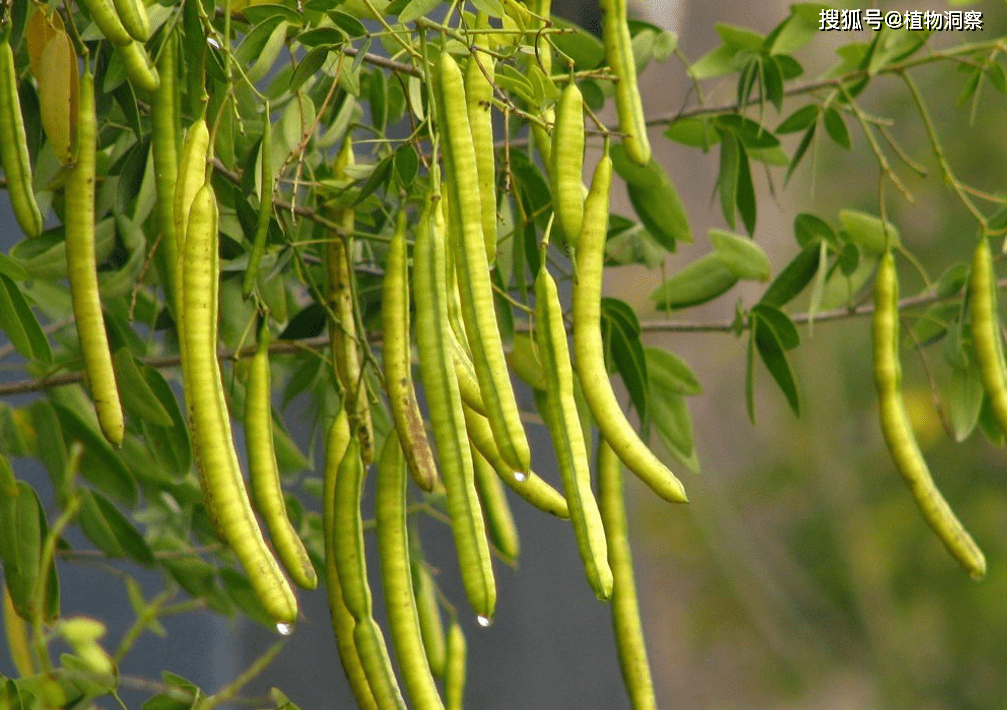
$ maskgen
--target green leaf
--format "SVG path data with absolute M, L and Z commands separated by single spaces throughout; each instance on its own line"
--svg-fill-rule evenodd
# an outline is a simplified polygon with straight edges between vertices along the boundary
M 888 246 L 895 247 L 900 244 L 899 233 L 896 227 L 890 222 L 886 224 L 878 217 L 853 209 L 842 209 L 839 214 L 839 219 L 846 234 L 853 243 L 869 252 L 876 254 L 883 254 Z M 886 242 L 886 231 L 890 236 L 891 242 L 889 246 Z
M 806 152 L 814 137 L 817 125 L 817 120 L 808 127 L 792 158 L 785 177 L 785 184 L 788 183 L 790 178 Z
M 512 347 L 506 354 L 507 361 L 516 376 L 526 384 L 536 390 L 545 390 L 545 377 L 543 367 L 537 351 L 537 347 L 534 338 L 526 333 L 515 333 Z
M 29 411 L 37 442 L 35 454 L 38 456 L 46 470 L 58 500 L 62 503 L 69 492 L 70 476 L 68 455 L 58 417 L 52 405 L 47 400 L 38 400 L 30 406 Z
M 141 420 L 140 424 L 144 437 L 145 446 L 152 457 L 170 477 L 178 479 L 184 476 L 192 469 L 192 452 L 187 425 L 179 407 L 178 400 L 170 386 L 160 371 L 155 368 L 141 364 L 139 370 L 146 384 L 170 419 L 170 424 L 162 427 L 150 420 Z
M 426 17 L 430 12 L 440 4 L 441 0 L 410 0 L 398 15 L 398 18 L 401 23 L 408 23 L 420 18 Z
M 758 52 L 762 47 L 766 38 L 756 32 L 747 28 L 731 25 L 724 23 L 716 23 L 715 27 L 716 31 L 725 44 L 743 49 L 746 49 Z
M 40 569 L 40 556 L 45 533 L 44 514 L 35 492 L 26 482 L 15 480 L 6 459 L 0 459 L 0 539 L 0 554 L 4 567 L 4 578 L 15 610 L 24 620 L 33 618 L 37 609 L 33 593 Z
M 406 143 L 396 150 L 394 154 L 394 162 L 395 174 L 403 188 L 409 188 L 418 173 L 419 163 L 419 158 L 414 147 L 410 144 Z
M 291 77 L 289 85 L 290 91 L 295 92 L 309 79 L 316 75 L 325 63 L 331 50 L 329 46 L 318 46 L 310 49 L 298 64 Z
M 677 241 L 692 242 L 691 231 L 685 209 L 678 192 L 665 170 L 653 157 L 646 166 L 638 166 L 628 158 L 622 145 L 616 145 L 611 148 L 612 161 L 617 173 L 626 180 L 629 197 L 638 217 L 651 235 L 669 252 L 675 252 Z
M 757 201 L 751 176 L 749 162 L 746 148 L 743 144 L 739 146 L 739 154 L 737 192 L 737 207 L 747 232 L 750 236 L 754 231 L 756 221 Z
M 824 240 L 835 248 L 839 247 L 838 241 L 832 228 L 828 223 L 816 216 L 809 213 L 801 213 L 795 218 L 794 227 L 795 237 L 799 245 L 803 248 L 820 240 Z
M 715 126 L 732 133 L 739 139 L 744 147 L 751 148 L 765 149 L 780 146 L 780 141 L 769 129 L 753 120 L 738 114 L 723 114 L 714 119 Z
M 787 315 L 778 309 L 765 303 L 758 303 L 752 309 L 752 314 L 762 321 L 772 329 L 778 341 L 785 351 L 796 348 L 800 342 L 799 334 L 793 323 Z
M 795 379 L 786 357 L 784 348 L 771 324 L 756 317 L 753 321 L 753 332 L 756 348 L 763 362 L 784 394 L 795 416 L 800 416 L 799 398 Z
M 984 391 L 977 367 L 971 359 L 966 367 L 956 367 L 952 368 L 947 390 L 948 408 L 951 426 L 956 442 L 960 443 L 968 438 L 979 422 L 983 401 Z
M 786 134 L 804 130 L 816 122 L 821 110 L 818 104 L 809 104 L 798 109 L 788 116 L 777 128 L 775 132 L 778 134 Z
M 689 463 L 695 456 L 692 419 L 685 398 L 679 394 L 657 390 L 651 390 L 651 415 L 659 436 L 669 451 L 686 464 L 695 473 L 698 469 L 698 463 Z
M 817 244 L 812 243 L 803 248 L 798 254 L 777 276 L 764 293 L 759 302 L 777 308 L 781 308 L 802 292 L 815 276 L 819 267 L 820 250 Z
M 109 558 L 120 558 L 127 557 L 144 566 L 153 566 L 155 561 L 153 555 L 142 536 L 116 507 L 106 498 L 98 492 L 82 489 L 79 493 L 82 503 L 79 520 L 84 533 L 93 544 Z
M 832 139 L 836 143 L 847 150 L 851 148 L 850 136 L 849 132 L 841 115 L 835 108 L 829 107 L 823 115 L 825 128 L 828 134 Z
M 209 608 L 224 615 L 233 615 L 234 605 L 216 582 L 216 568 L 204 560 L 188 545 L 174 536 L 162 535 L 150 545 L 155 552 L 170 553 L 161 555 L 158 559 L 160 564 L 179 585 L 195 599 L 203 599 Z
M 391 176 L 394 154 L 391 154 L 382 159 L 375 167 L 370 176 L 361 189 L 360 193 L 351 206 L 355 207 L 372 194 L 380 187 L 386 184 Z
M 384 72 L 377 70 L 369 73 L 369 103 L 371 111 L 371 124 L 373 129 L 379 133 L 383 133 L 386 126 L 387 110 L 386 102 L 387 92 Z
M 29 446 L 27 438 L 32 436 L 31 425 L 27 408 L 15 409 L 5 402 L 0 402 L 0 454 L 12 457 L 22 457 L 32 455 L 36 455 Z
M 333 27 L 317 27 L 297 34 L 297 40 L 302 46 L 318 49 L 324 49 L 328 51 L 334 50 L 339 48 L 346 43 L 347 38 L 344 32 L 337 28 Z
M 738 196 L 738 186 L 740 170 L 740 148 L 738 140 L 732 132 L 720 129 L 721 139 L 721 147 L 718 182 L 722 212 L 729 226 L 733 229 L 735 225 L 735 212 Z
M 368 32 L 366 28 L 359 19 L 348 13 L 337 10 L 333 10 L 328 13 L 335 25 L 341 29 L 351 38 L 358 38 L 367 36 Z
M 663 391 L 683 395 L 701 395 L 703 391 L 702 385 L 686 362 L 676 354 L 670 351 L 652 347 L 644 347 L 644 353 L 646 358 L 648 379 L 652 388 L 657 387 Z
M 750 330 L 748 344 L 746 351 L 746 373 L 745 390 L 746 408 L 750 421 L 755 425 L 754 384 L 754 365 L 755 343 L 756 335 L 754 326 Z
M 22 265 L 5 254 L 0 251 L 0 274 L 9 278 L 14 281 L 22 281 L 28 278 L 29 274 Z
M 557 17 L 553 17 L 553 25 L 558 28 L 573 31 L 552 35 L 551 40 L 562 53 L 571 58 L 577 71 L 583 71 L 597 68 L 605 59 L 605 51 L 601 40 L 593 34 L 574 24 Z
M 271 630 L 275 629 L 276 623 L 269 615 L 263 607 L 249 581 L 245 575 L 232 568 L 224 567 L 219 570 L 224 592 L 235 605 L 239 609 L 252 620 Z
M 746 280 L 767 281 L 770 276 L 770 264 L 767 256 L 760 246 L 750 239 L 712 228 L 708 233 L 709 238 L 714 247 L 714 252 L 717 256 L 739 279 Z
M 308 339 L 316 337 L 324 332 L 327 321 L 327 315 L 324 307 L 317 303 L 312 303 L 296 314 L 276 339 L 281 340 L 291 340 Z
M 728 75 L 736 72 L 736 58 L 740 51 L 740 47 L 724 44 L 707 53 L 689 67 L 689 74 L 696 82 Z
M 59 388 L 50 391 L 49 395 L 63 430 L 64 437 L 81 441 L 85 449 L 80 468 L 81 474 L 101 490 L 131 506 L 137 503 L 137 486 L 135 478 L 125 465 L 120 457 L 100 432 L 92 404 L 79 388 Z
M 647 420 L 647 378 L 646 361 L 640 338 L 640 327 L 633 309 L 622 301 L 612 298 L 602 298 L 601 307 L 602 329 L 615 366 L 628 390 L 632 404 L 637 410 L 642 421 Z
M 803 46 L 820 32 L 819 14 L 821 9 L 829 7 L 825 4 L 811 3 L 800 3 L 791 6 L 791 15 L 778 25 L 767 37 L 764 44 L 764 49 L 770 54 L 790 54 Z
M 498 0 L 472 0 L 472 5 L 480 12 L 485 13 L 491 17 L 498 18 L 505 16 L 504 9 Z
M 137 361 L 127 348 L 122 348 L 113 355 L 113 363 L 123 405 L 129 415 L 162 427 L 169 427 L 173 425 L 172 419 L 151 388 L 149 387 L 139 369 Z
M 704 117 L 679 119 L 668 127 L 664 132 L 665 137 L 691 147 L 699 147 L 705 152 L 713 145 L 720 141 L 720 136 L 714 127 L 711 119 Z
M 659 310 L 678 309 L 701 304 L 710 301 L 724 293 L 736 284 L 739 278 L 731 269 L 726 266 L 716 253 L 712 252 L 690 263 L 659 286 L 649 297 Z
M 608 262 L 619 265 L 634 264 L 641 264 L 649 268 L 656 268 L 662 264 L 666 250 L 641 224 L 630 222 L 616 215 L 611 215 L 611 221 L 615 224 L 610 228 L 606 244 L 606 257 Z
M 22 356 L 30 360 L 37 360 L 44 364 L 52 363 L 52 353 L 46 336 L 32 310 L 15 282 L 8 275 L 0 274 L 0 330 L 6 332 L 11 343 Z
M 913 341 L 919 343 L 921 348 L 938 342 L 946 336 L 950 327 L 961 313 L 961 303 L 940 303 L 931 305 L 912 325 Z
M 242 13 L 251 26 L 256 26 L 270 18 L 277 17 L 291 24 L 298 25 L 302 23 L 304 18 L 294 8 L 285 6 L 281 4 L 265 3 L 263 4 L 247 5 L 243 8 Z

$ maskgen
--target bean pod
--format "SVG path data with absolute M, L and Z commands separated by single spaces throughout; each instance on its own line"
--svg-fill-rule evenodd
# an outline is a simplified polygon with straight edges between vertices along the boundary
M 337 504 L 336 489 L 340 465 L 349 446 L 351 435 L 348 417 L 343 407 L 330 426 L 327 434 L 323 483 L 322 517 L 325 554 L 325 569 L 327 593 L 330 610 L 330 615 L 342 668 L 360 710 L 374 710 L 378 707 L 364 671 L 353 633 L 356 622 L 346 605 L 336 565 L 335 513 Z
M 316 572 L 300 537 L 288 518 L 273 443 L 271 407 L 270 367 L 268 355 L 270 338 L 268 325 L 264 322 L 260 330 L 258 350 L 252 359 L 246 391 L 244 419 L 245 434 L 252 502 L 266 524 L 270 538 L 282 564 L 295 583 L 306 589 L 315 589 L 318 581 Z
M 250 503 L 235 450 L 217 355 L 217 315 L 218 244 L 216 199 L 208 181 L 195 195 L 189 213 L 183 265 L 183 300 L 185 319 L 183 350 L 185 394 L 193 421 L 194 441 L 208 509 L 246 573 L 260 603 L 277 623 L 294 624 L 298 613 L 297 601 L 275 558 L 266 544 Z
M 480 215 L 481 211 L 477 164 L 466 108 L 466 99 L 461 71 L 452 56 L 445 51 L 438 60 L 435 70 L 440 126 L 444 139 L 444 157 L 448 181 L 450 224 L 449 233 L 459 238 L 459 243 L 452 244 L 460 290 L 467 296 L 462 302 L 462 314 L 486 412 L 501 454 L 515 470 L 526 471 L 530 468 L 530 451 L 509 377 L 498 326 Z
M 383 363 L 385 386 L 396 434 L 401 445 L 410 474 L 418 486 L 427 491 L 433 490 L 438 478 L 436 465 L 416 398 L 412 377 L 410 344 L 408 271 L 405 229 L 406 225 L 405 212 L 401 212 L 396 229 L 389 244 L 382 290 Z
M 418 224 L 414 249 L 415 272 L 414 291 L 424 296 L 417 299 L 417 338 L 420 355 L 420 372 L 426 396 L 441 472 L 447 495 L 447 505 L 464 587 L 471 606 L 485 621 L 492 619 L 496 602 L 496 586 L 483 517 L 474 484 L 474 470 L 466 435 L 465 421 L 451 358 L 447 304 L 444 235 L 437 228 L 433 211 L 439 208 L 437 193 L 429 194 Z
M 14 215 L 20 227 L 28 237 L 38 237 L 43 228 L 43 219 L 32 189 L 32 173 L 27 141 L 17 88 L 17 76 L 13 53 L 6 34 L 0 42 L 0 159 L 6 179 L 8 193 Z
M 604 257 L 608 220 L 609 195 L 612 177 L 612 163 L 606 151 L 595 170 L 584 211 L 583 226 L 577 246 L 577 269 L 573 292 L 573 334 L 576 371 L 585 397 L 599 430 L 625 465 L 664 499 L 674 503 L 687 501 L 683 485 L 643 442 L 625 416 L 614 393 L 605 363 L 601 324 L 601 301 Z
M 555 283 L 547 269 L 544 257 L 535 282 L 535 323 L 539 354 L 542 360 L 545 382 L 545 407 L 542 413 L 550 433 L 559 464 L 572 524 L 588 582 L 599 599 L 607 600 L 612 594 L 612 572 L 608 563 L 605 533 L 597 503 L 592 491 L 589 459 L 574 396 L 574 381 L 561 305 Z
M 969 291 L 969 298 L 972 340 L 982 385 L 989 401 L 991 410 L 1002 431 L 1007 432 L 1007 380 L 997 314 L 995 279 L 992 256 L 988 240 L 984 235 L 976 247 L 972 263 Z
M 88 68 L 81 80 L 78 107 L 77 138 L 77 161 L 67 176 L 65 192 L 65 229 L 68 276 L 72 304 L 84 367 L 102 432 L 112 444 L 121 445 L 124 434 L 124 419 L 103 318 L 97 277 L 95 245 L 95 185 L 97 129 L 93 76 Z
M 628 28 L 627 0 L 599 0 L 602 17 L 602 37 L 607 63 L 618 78 L 615 84 L 616 107 L 621 132 L 625 134 L 622 140 L 627 156 L 638 165 L 644 166 L 650 161 L 651 153 L 645 117 L 637 81 L 636 66 L 632 48 L 632 39 Z
M 621 462 L 606 442 L 602 439 L 599 443 L 597 469 L 601 517 L 604 525 L 608 549 L 608 558 L 613 574 L 611 613 L 617 650 L 624 683 L 628 692 L 633 710 L 656 710 L 657 706 L 644 638 L 635 583 L 631 550 L 629 544 Z
M 909 488 L 926 521 L 951 554 L 974 579 L 984 577 L 986 566 L 984 555 L 957 518 L 935 484 L 912 430 L 901 394 L 901 367 L 899 359 L 898 283 L 893 254 L 888 250 L 881 259 L 875 281 L 875 309 L 872 326 L 874 374 L 879 403 L 881 429 L 896 468 Z
M 375 514 L 381 574 L 391 639 L 407 695 L 418 710 L 444 710 L 432 675 L 422 636 L 411 572 L 408 532 L 406 522 L 406 469 L 402 450 L 396 437 L 389 434 L 379 458 L 375 504 Z

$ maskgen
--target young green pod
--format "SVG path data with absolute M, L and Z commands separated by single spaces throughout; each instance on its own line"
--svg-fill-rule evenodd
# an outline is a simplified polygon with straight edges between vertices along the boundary
M 1007 432 L 1007 381 L 997 313 L 997 297 L 991 250 L 987 238 L 982 235 L 975 250 L 972 263 L 969 290 L 969 299 L 972 341 L 981 381 L 993 414 L 1002 431 Z
M 384 639 L 372 616 L 372 597 L 368 579 L 364 548 L 363 527 L 360 507 L 366 470 L 360 456 L 360 446 L 357 439 L 352 438 L 338 467 L 334 493 L 335 508 L 332 531 L 334 558 L 343 600 L 354 620 L 353 638 L 366 679 L 379 709 L 405 708 L 391 665 Z
M 117 46 L 123 46 L 131 43 L 135 40 L 124 27 L 120 18 L 112 4 L 107 0 L 81 0 L 86 9 L 104 37 Z
M 491 429 L 486 418 L 465 403 L 463 409 L 468 437 L 475 448 L 490 464 L 500 479 L 509 487 L 533 506 L 543 511 L 564 519 L 569 517 L 569 510 L 566 498 L 558 491 L 532 471 L 527 472 L 517 472 L 504 461 L 497 450 Z
M 127 75 L 131 83 L 137 88 L 150 93 L 155 93 L 160 85 L 160 78 L 156 69 L 142 43 L 133 41 L 127 44 L 118 46 L 118 51 Z
M 622 464 L 609 445 L 603 439 L 599 441 L 597 464 L 600 510 L 608 546 L 608 558 L 613 574 L 611 605 L 612 620 L 618 655 L 623 678 L 633 710 L 656 710 L 657 707 L 639 610 L 628 531 L 623 485 Z
M 575 365 L 585 399 L 600 431 L 626 466 L 664 499 L 674 503 L 687 501 L 683 485 L 643 442 L 624 414 L 614 393 L 605 363 L 601 324 L 601 302 L 604 254 L 607 230 L 609 197 L 612 175 L 612 163 L 606 151 L 596 168 L 585 204 L 582 230 L 577 245 L 577 269 L 573 292 L 573 333 Z
M 495 62 L 492 55 L 476 51 L 471 56 L 466 67 L 464 83 L 468 119 L 475 153 L 480 203 L 480 214 L 487 261 L 490 266 L 495 262 L 497 247 L 496 192 L 492 116 L 493 82 L 495 74 Z
M 391 639 L 407 695 L 418 710 L 444 710 L 432 675 L 423 640 L 411 572 L 408 532 L 406 521 L 406 468 L 402 450 L 396 437 L 388 435 L 379 458 L 375 502 L 375 514 L 381 574 Z
M 315 589 L 318 581 L 316 572 L 300 537 L 288 518 L 273 444 L 271 406 L 270 368 L 268 355 L 270 339 L 268 325 L 265 321 L 260 330 L 258 350 L 252 359 L 246 391 L 244 419 L 246 448 L 252 501 L 267 527 L 270 538 L 282 564 L 295 583 L 306 589 Z
M 395 231 L 389 244 L 382 290 L 383 363 L 385 387 L 396 433 L 406 460 L 410 474 L 416 484 L 426 491 L 432 491 L 438 479 L 436 465 L 416 398 L 412 377 L 410 342 L 408 270 L 405 232 L 406 220 L 404 210 L 399 216 Z
M 436 227 L 433 211 L 439 208 L 439 195 L 435 192 L 427 196 L 417 229 L 414 250 L 414 291 L 424 295 L 416 301 L 417 335 L 420 357 L 420 370 L 436 444 L 441 474 L 447 492 L 447 506 L 456 547 L 463 584 L 472 609 L 487 623 L 492 619 L 496 602 L 496 587 L 483 518 L 474 484 L 473 464 L 466 437 L 465 421 L 451 358 L 447 305 L 444 234 Z
M 179 165 L 178 127 L 179 116 L 177 78 L 177 36 L 173 33 L 165 37 L 158 60 L 158 70 L 161 80 L 151 106 L 151 143 L 153 155 L 155 179 L 157 227 L 160 233 L 160 242 L 155 258 L 169 310 L 178 321 L 179 315 L 177 296 L 178 241 L 175 229 L 174 208 L 174 197 Z
M 556 119 L 552 137 L 551 159 L 549 173 L 554 212 L 561 231 L 568 243 L 574 244 L 580 236 L 584 210 L 583 179 L 583 168 L 585 137 L 582 94 L 575 81 L 571 79 L 561 95 L 556 108 Z
M 443 146 L 449 196 L 450 234 L 458 236 L 460 243 L 452 244 L 460 290 L 468 296 L 462 303 L 462 314 L 486 412 L 501 454 L 515 470 L 526 471 L 530 468 L 530 451 L 504 358 L 480 217 L 481 209 L 475 153 L 466 108 L 466 100 L 461 70 L 447 51 L 441 53 L 435 68 L 435 91 L 438 101 L 439 126 L 444 137 Z
M 467 652 L 467 645 L 463 631 L 457 620 L 453 620 L 449 628 L 448 633 L 444 682 L 445 694 L 444 698 L 446 710 L 462 710 L 464 702 L 464 693 L 466 678 Z
M 602 16 L 602 37 L 607 63 L 618 78 L 615 84 L 615 97 L 620 130 L 624 135 L 622 141 L 628 157 L 642 167 L 650 161 L 651 153 L 645 117 L 637 81 L 636 67 L 627 17 L 627 0 L 599 0 Z
M 545 382 L 545 407 L 542 413 L 555 448 L 577 544 L 589 583 L 598 598 L 604 600 L 611 596 L 613 579 L 608 560 L 605 533 L 597 503 L 591 489 L 591 476 L 587 450 L 574 396 L 574 382 L 561 306 L 556 286 L 546 267 L 544 257 L 535 282 L 535 323 L 539 354 L 542 360 Z
M 973 578 L 978 579 L 984 576 L 986 568 L 985 556 L 957 518 L 935 484 L 912 430 L 901 394 L 901 367 L 899 358 L 898 280 L 892 251 L 886 251 L 880 262 L 875 279 L 875 310 L 872 323 L 874 374 L 878 394 L 881 429 L 896 468 L 909 488 L 926 521 L 951 554 Z
M 96 269 L 95 238 L 95 185 L 97 129 L 93 76 L 88 69 L 81 80 L 78 108 L 77 137 L 78 152 L 76 163 L 67 176 L 65 191 L 65 236 L 68 276 L 72 304 L 84 367 L 102 432 L 112 444 L 121 445 L 124 434 L 124 420 L 102 313 Z
M 296 597 L 266 543 L 249 501 L 235 450 L 217 355 L 217 252 L 218 246 L 216 200 L 210 183 L 206 182 L 195 195 L 189 212 L 185 250 L 183 254 L 183 303 L 185 315 L 184 341 L 182 345 L 184 385 L 186 399 L 193 423 L 194 445 L 208 510 L 248 576 L 256 596 L 268 614 L 280 624 L 289 625 L 296 621 L 298 612 Z
M 470 442 L 471 452 L 473 460 L 476 487 L 481 503 L 490 537 L 497 550 L 510 561 L 516 561 L 521 550 L 516 525 L 501 481 L 493 468 L 486 459 Z
M 142 0 L 112 0 L 115 10 L 124 28 L 135 41 L 146 42 L 150 36 L 150 24 L 146 6 Z
M 43 219 L 32 188 L 32 173 L 27 141 L 17 88 L 17 77 L 13 53 L 6 33 L 0 43 L 0 159 L 6 179 L 8 193 L 14 215 L 20 227 L 28 237 L 38 237 L 43 229 Z
M 430 670 L 435 677 L 443 678 L 445 669 L 446 640 L 437 599 L 437 595 L 432 576 L 418 554 L 413 554 L 410 559 L 411 563 L 413 585 L 422 640 Z
M 326 293 L 327 304 L 331 315 L 329 326 L 331 351 L 336 376 L 343 390 L 351 425 L 359 441 L 363 465 L 368 465 L 374 460 L 373 428 L 365 376 L 361 364 L 354 297 L 352 251 L 352 234 L 355 222 L 354 210 L 344 205 L 338 205 L 330 210 L 329 218 L 341 228 L 342 234 L 330 233 L 325 245 Z M 338 178 L 346 178 L 345 170 L 355 162 L 351 143 L 347 138 L 337 157 L 333 173 Z
M 322 517 L 325 554 L 325 570 L 327 594 L 330 608 L 330 615 L 342 667 L 358 706 L 362 710 L 374 710 L 378 708 L 366 676 L 354 638 L 355 619 L 346 606 L 335 562 L 336 539 L 334 534 L 336 502 L 336 486 L 340 464 L 349 446 L 351 435 L 348 417 L 343 407 L 330 426 L 327 434 L 323 483 Z

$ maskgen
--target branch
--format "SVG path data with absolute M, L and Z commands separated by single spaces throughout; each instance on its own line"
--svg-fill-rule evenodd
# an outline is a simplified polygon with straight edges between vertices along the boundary
M 640 320 L 641 332 L 648 333 L 732 332 L 739 326 L 735 320 L 704 322 L 679 321 L 667 319 Z M 56 374 L 38 379 L 32 379 L 0 384 L 0 397 L 18 395 L 48 390 L 60 386 L 79 383 L 84 380 L 84 373 L 79 371 Z M 866 302 L 862 304 L 815 313 L 803 312 L 790 315 L 792 322 L 796 324 L 827 322 L 872 314 L 875 310 L 872 302 Z M 269 354 L 294 354 L 305 350 L 328 347 L 328 335 L 308 339 L 292 341 L 275 341 L 270 344 Z M 899 311 L 928 305 L 950 298 L 932 293 L 924 293 L 901 299 L 898 303 Z M 180 355 L 150 357 L 142 360 L 145 365 L 159 370 L 180 365 Z M 258 346 L 250 346 L 244 348 L 227 350 L 218 353 L 218 361 L 236 361 L 253 355 Z M 368 342 L 381 343 L 381 332 L 368 335 Z M 515 324 L 515 331 L 528 332 L 531 328 L 526 324 Z M 1007 278 L 997 280 L 997 289 L 1007 290 Z M 749 329 L 749 323 L 747 319 L 740 325 L 741 329 Z

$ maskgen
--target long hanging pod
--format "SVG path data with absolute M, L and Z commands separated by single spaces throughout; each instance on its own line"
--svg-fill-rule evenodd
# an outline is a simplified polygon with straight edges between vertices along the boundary
M 30 237 L 39 237 L 43 228 L 43 219 L 32 189 L 32 175 L 27 141 L 17 88 L 17 76 L 13 52 L 9 41 L 10 25 L 9 21 L 0 41 L 0 159 L 6 180 L 8 194 L 15 217 L 24 233 Z
M 298 611 L 296 597 L 264 539 L 249 500 L 235 450 L 217 355 L 217 310 L 218 248 L 216 200 L 210 183 L 206 182 L 194 196 L 189 212 L 185 249 L 183 253 L 183 304 L 185 315 L 184 339 L 182 344 L 183 378 L 186 399 L 192 421 L 194 445 L 208 512 L 245 571 L 260 603 L 282 631 L 289 633 L 289 626 L 296 622 Z
M 444 234 L 437 228 L 434 211 L 439 209 L 439 194 L 433 192 L 427 196 L 417 229 L 414 251 L 415 266 L 414 291 L 424 296 L 417 299 L 417 337 L 420 355 L 420 372 L 428 405 L 442 478 L 447 494 L 447 505 L 463 583 L 470 605 L 486 625 L 493 618 L 496 602 L 496 585 L 483 517 L 474 483 L 474 472 L 461 400 L 450 355 Z
M 874 375 L 878 394 L 881 430 L 896 467 L 909 488 L 926 521 L 951 554 L 973 578 L 979 579 L 985 575 L 986 564 L 984 555 L 955 515 L 934 482 L 911 427 L 901 394 L 901 367 L 899 359 L 898 279 L 893 255 L 889 249 L 882 258 L 875 279 L 875 310 L 872 324 Z
M 631 551 L 628 538 L 627 519 L 623 489 L 622 463 L 602 438 L 598 446 L 597 468 L 600 510 L 608 546 L 608 558 L 613 574 L 611 613 L 621 670 L 633 710 L 653 710 L 657 708 L 638 604 Z
M 501 456 L 518 471 L 527 472 L 530 466 L 530 451 L 506 365 L 496 314 L 482 225 L 477 163 L 468 117 L 463 77 L 455 59 L 446 51 L 442 51 L 434 69 L 434 85 L 438 103 L 438 125 L 443 137 L 443 147 L 449 197 L 449 234 L 455 242 L 451 244 L 460 290 L 466 296 L 462 301 L 462 313 L 483 401 Z
M 582 230 L 577 246 L 577 269 L 573 292 L 573 335 L 576 371 L 585 397 L 599 430 L 625 465 L 663 498 L 671 502 L 683 502 L 687 500 L 682 484 L 640 438 L 624 414 L 614 393 L 605 363 L 601 324 L 601 302 L 604 256 L 608 219 L 609 195 L 612 177 L 612 164 L 607 150 L 597 165 L 585 204 Z
M 322 522 L 325 556 L 325 569 L 326 587 L 331 619 L 339 656 L 346 678 L 360 710 L 376 710 L 378 706 L 368 682 L 354 638 L 355 619 L 347 607 L 335 562 L 336 539 L 334 534 L 336 502 L 336 486 L 340 464 L 349 446 L 351 435 L 348 417 L 343 407 L 329 428 L 326 440 L 322 508 Z
M 101 308 L 96 267 L 95 238 L 95 185 L 97 130 L 93 76 L 88 66 L 80 82 L 77 131 L 77 162 L 66 177 L 65 210 L 66 255 L 71 298 L 84 366 L 101 429 L 106 438 L 115 445 L 121 445 L 124 434 L 124 419 Z

